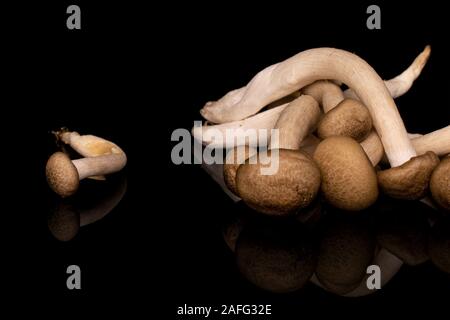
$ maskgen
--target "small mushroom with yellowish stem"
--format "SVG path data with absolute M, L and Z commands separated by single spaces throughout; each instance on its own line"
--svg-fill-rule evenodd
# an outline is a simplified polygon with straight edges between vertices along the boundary
M 318 136 L 322 139 L 333 136 L 347 136 L 359 141 L 361 141 L 368 136 L 372 128 L 372 120 L 368 110 L 362 103 L 357 100 L 349 99 L 347 98 L 339 103 L 339 104 L 326 114 L 319 123 L 317 132 Z
M 79 186 L 79 181 L 85 178 L 110 174 L 119 171 L 126 165 L 127 159 L 125 152 L 115 144 L 102 138 L 90 135 L 85 135 L 81 136 L 76 132 L 69 132 L 65 130 L 57 133 L 57 136 L 65 143 L 69 145 L 76 151 L 86 158 L 71 160 L 64 152 L 55 152 L 49 159 L 46 166 L 46 171 L 47 181 L 52 190 L 63 197 L 67 197 L 75 193 Z
M 435 169 L 431 175 L 430 186 L 431 193 L 433 198 L 439 206 L 446 210 L 450 210 L 450 156 L 446 156 Z
M 373 204 L 378 197 L 378 189 L 376 173 L 366 154 L 358 142 L 351 138 L 342 136 L 335 136 L 326 139 L 319 143 L 313 157 L 320 169 L 322 177 L 321 191 L 328 202 L 337 208 L 349 211 L 358 211 L 367 208 Z
M 261 159 L 259 154 L 249 158 L 246 163 L 239 166 L 236 176 L 236 188 L 239 195 L 247 205 L 256 210 L 266 214 L 280 216 L 294 213 L 298 210 L 307 207 L 315 198 L 320 186 L 320 172 L 313 160 L 306 154 L 298 150 L 300 146 L 302 139 L 314 129 L 320 116 L 320 110 L 317 102 L 311 96 L 303 95 L 290 103 L 282 113 L 275 126 L 279 131 L 279 141 L 271 140 L 271 149 L 267 153 L 268 158 L 278 163 L 277 171 L 267 175 L 262 174 L 261 170 L 268 166 Z M 276 152 L 274 157 L 274 148 Z

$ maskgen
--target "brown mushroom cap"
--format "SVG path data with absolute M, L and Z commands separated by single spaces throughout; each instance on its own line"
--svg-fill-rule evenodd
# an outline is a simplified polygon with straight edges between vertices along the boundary
M 51 189 L 62 197 L 67 197 L 75 193 L 78 188 L 79 184 L 79 177 L 78 172 L 76 168 L 70 159 L 67 155 L 61 152 L 55 152 L 49 159 L 46 166 L 46 173 L 47 181 Z
M 250 207 L 265 214 L 278 216 L 296 212 L 299 209 L 307 207 L 315 198 L 320 186 L 320 172 L 313 160 L 306 154 L 302 152 L 293 150 L 279 149 L 278 165 L 278 169 L 276 173 L 272 175 L 261 175 L 261 168 L 267 168 L 271 164 L 263 164 L 260 160 L 259 154 L 248 159 L 245 164 L 241 165 L 237 171 L 236 180 L 236 185 L 238 193 L 245 203 Z M 272 159 L 271 155 L 272 151 L 268 151 L 267 156 Z
M 351 138 L 342 136 L 334 136 L 324 140 L 318 145 L 313 157 L 320 169 L 322 176 L 322 182 L 321 189 L 327 201 L 334 206 L 343 210 L 354 211 L 362 210 L 368 207 L 374 203 L 378 196 L 378 190 L 376 174 L 370 161 L 362 148 L 358 142 Z
M 450 211 L 450 157 L 448 156 L 441 160 L 440 164 L 436 167 L 431 176 L 430 184 L 430 188 L 433 199 L 443 208 Z
M 238 169 L 241 164 L 245 163 L 245 160 L 257 153 L 257 149 L 247 146 L 239 146 L 229 151 L 225 159 L 225 162 L 223 166 L 223 175 L 226 186 L 235 194 L 238 195 L 236 187 L 236 173 Z
M 416 200 L 425 196 L 429 185 L 431 175 L 434 169 L 439 163 L 439 159 L 434 152 L 429 151 L 422 155 L 411 158 L 409 161 L 400 166 L 377 172 L 379 186 L 384 193 L 389 196 L 397 199 Z
M 325 115 L 319 123 L 317 131 L 319 137 L 323 139 L 333 136 L 348 136 L 358 141 L 362 141 L 370 132 L 372 128 L 372 119 L 368 110 L 360 101 L 349 99 L 345 99 Z

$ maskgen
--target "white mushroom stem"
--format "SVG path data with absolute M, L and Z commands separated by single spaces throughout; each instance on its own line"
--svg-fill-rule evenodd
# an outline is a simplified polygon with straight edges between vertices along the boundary
M 442 156 L 450 153 L 450 125 L 440 129 L 424 135 L 408 134 L 415 149 L 417 154 L 421 155 L 429 151 L 433 151 L 437 156 Z M 380 139 L 377 134 L 373 131 L 361 144 L 367 155 L 374 166 L 378 164 L 382 160 L 384 153 L 384 149 Z
M 234 140 L 245 141 L 240 139 L 247 129 L 259 130 L 260 129 L 269 130 L 273 128 L 280 114 L 289 103 L 286 103 L 266 111 L 260 113 L 246 119 L 217 125 L 207 126 L 200 128 L 193 128 L 193 134 L 194 138 L 206 145 L 210 145 L 212 143 L 211 147 L 223 148 L 222 147 L 228 148 L 234 146 Z M 399 97 L 408 91 L 414 81 L 420 74 L 428 58 L 430 51 L 428 46 L 401 75 L 385 82 L 393 98 Z M 328 81 L 317 81 L 303 89 L 305 94 L 311 95 L 322 105 L 325 112 L 327 112 L 335 106 L 344 98 L 341 90 L 334 82 Z M 221 141 L 215 141 L 204 138 L 201 133 L 203 132 L 205 137 L 211 137 L 208 131 L 218 130 L 224 135 L 228 129 L 229 137 L 233 137 L 233 139 Z M 357 98 L 351 89 L 345 91 L 345 97 L 350 97 Z
M 119 171 L 126 165 L 127 159 L 125 153 L 116 154 L 104 155 L 101 156 L 84 158 L 73 160 L 72 161 L 78 172 L 79 180 L 92 176 L 105 175 Z
M 271 141 L 270 148 L 273 149 L 283 149 L 298 150 L 303 140 L 308 134 L 314 130 L 320 118 L 321 113 L 317 101 L 312 97 L 308 95 L 303 95 L 289 103 L 280 116 L 275 125 L 275 129 L 279 130 L 278 141 Z
M 359 57 L 347 51 L 330 48 L 318 48 L 302 52 L 278 64 L 273 65 L 265 69 L 255 76 L 245 88 L 245 92 L 239 100 L 226 96 L 202 109 L 202 114 L 206 119 L 218 123 L 242 119 L 254 114 L 269 103 L 293 92 L 315 81 L 322 79 L 335 79 L 344 83 L 354 90 L 357 95 L 369 110 L 375 127 L 382 141 L 387 156 L 392 167 L 399 166 L 416 155 L 415 151 L 408 137 L 403 123 L 394 101 L 384 83 L 372 67 Z
M 428 44 L 423 51 L 418 55 L 412 63 L 406 70 L 396 77 L 385 82 L 386 85 L 393 98 L 401 96 L 407 92 L 412 86 L 415 80 L 418 78 L 427 62 L 431 53 L 431 48 Z M 358 98 L 354 91 L 348 88 L 344 93 L 346 98 L 351 98 L 356 99 Z
M 422 154 L 428 151 L 432 151 L 438 155 L 438 156 L 442 156 L 450 153 L 450 124 L 448 126 L 430 133 L 412 139 L 413 146 L 418 154 Z
M 333 82 L 325 80 L 320 80 L 322 81 L 317 81 L 301 90 L 304 94 L 311 95 L 322 107 L 325 114 L 332 109 L 344 100 L 344 95 L 341 89 L 338 85 Z
M 376 166 L 384 156 L 384 149 L 380 139 L 377 133 L 376 132 L 372 130 L 372 132 L 368 135 L 369 136 L 360 143 L 373 166 Z

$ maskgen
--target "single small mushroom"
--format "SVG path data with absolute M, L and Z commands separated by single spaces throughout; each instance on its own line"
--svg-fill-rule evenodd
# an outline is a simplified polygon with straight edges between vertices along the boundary
M 433 198 L 439 206 L 446 210 L 450 210 L 450 156 L 447 156 L 441 160 L 440 164 L 436 167 L 431 176 L 430 184 L 430 188 L 431 192 Z
M 342 136 L 334 136 L 324 140 L 318 145 L 314 155 L 314 159 L 319 167 L 322 177 L 321 190 L 327 202 L 340 209 L 351 211 L 357 211 L 362 210 L 372 205 L 378 199 L 378 190 L 377 179 L 375 171 L 364 151 L 358 142 L 351 138 Z
M 306 154 L 298 150 L 302 141 L 315 127 L 320 116 L 320 110 L 317 102 L 311 96 L 304 95 L 291 102 L 282 113 L 275 126 L 279 131 L 279 141 L 271 140 L 271 145 L 266 158 L 270 159 L 273 166 L 273 161 L 277 161 L 277 170 L 273 174 L 267 175 L 262 174 L 262 169 L 269 167 L 261 158 L 260 153 L 250 158 L 238 168 L 236 176 L 236 188 L 239 195 L 248 206 L 262 213 L 279 216 L 295 213 L 296 211 L 306 207 L 315 199 L 320 186 L 320 172 L 313 160 Z
M 380 188 L 383 192 L 393 198 L 409 200 L 417 200 L 424 197 L 427 192 L 431 176 L 434 169 L 439 163 L 439 159 L 434 152 L 429 151 L 422 155 L 413 157 L 408 161 L 400 166 L 377 172 L 378 180 Z
M 79 181 L 91 176 L 106 175 L 119 171 L 125 166 L 127 159 L 125 153 L 112 154 L 94 157 L 91 157 L 72 160 L 63 152 L 55 152 L 49 159 L 46 166 L 46 171 L 47 181 L 51 189 L 56 193 L 62 197 L 67 197 L 73 195 L 77 190 L 79 186 Z
M 79 181 L 85 178 L 95 178 L 100 180 L 104 179 L 103 175 L 119 171 L 125 166 L 127 159 L 125 152 L 118 146 L 114 143 L 105 139 L 92 135 L 81 135 L 77 132 L 71 132 L 64 128 L 54 133 L 58 140 L 69 146 L 85 158 L 71 161 L 67 155 L 61 152 L 57 152 L 49 158 L 46 168 L 47 178 L 49 185 L 55 192 L 63 197 L 69 196 L 76 192 L 79 185 Z
M 358 141 L 361 141 L 367 137 L 371 131 L 372 127 L 372 120 L 368 110 L 362 103 L 357 100 L 349 99 L 347 98 L 339 103 L 339 104 L 327 113 L 324 116 L 319 123 L 317 133 L 320 138 L 323 139 L 333 136 L 348 136 Z

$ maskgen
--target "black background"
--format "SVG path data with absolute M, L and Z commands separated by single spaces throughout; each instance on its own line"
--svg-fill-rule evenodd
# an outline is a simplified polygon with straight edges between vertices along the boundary
M 235 268 L 232 255 L 226 248 L 220 233 L 221 220 L 235 210 L 235 206 L 198 165 L 175 166 L 170 162 L 171 134 L 175 128 L 191 128 L 194 120 L 201 120 L 198 111 L 206 101 L 217 99 L 230 90 L 244 85 L 259 70 L 305 49 L 323 46 L 342 48 L 356 53 L 368 61 L 387 80 L 403 71 L 427 43 L 432 45 L 431 59 L 409 93 L 396 100 L 408 132 L 427 133 L 449 124 L 448 27 L 442 2 L 380 4 L 382 12 L 382 30 L 366 29 L 366 8 L 371 3 L 323 2 L 313 4 L 302 1 L 288 4 L 280 2 L 247 4 L 223 2 L 213 4 L 173 3 L 164 6 L 131 4 L 127 2 L 60 1 L 56 3 L 23 5 L 4 12 L 7 19 L 5 33 L 5 85 L 3 127 L 6 136 L 5 149 L 15 156 L 6 158 L 7 199 L 14 202 L 4 215 L 14 219 L 14 227 L 5 222 L 3 228 L 7 254 L 5 280 L 14 284 L 9 296 L 20 302 L 25 296 L 35 302 L 45 297 L 44 310 L 49 305 L 69 306 L 75 312 L 86 307 L 95 307 L 102 312 L 111 312 L 118 308 L 151 316 L 158 311 L 163 319 L 176 319 L 176 306 L 185 304 L 214 305 L 229 303 L 273 303 L 274 318 L 292 318 L 304 315 L 353 315 L 363 317 L 395 310 L 401 314 L 420 310 L 435 311 L 449 298 L 449 276 L 439 272 L 428 263 L 415 268 L 405 268 L 380 292 L 363 299 L 338 298 L 311 286 L 296 294 L 276 295 L 260 291 L 245 281 Z M 55 198 L 46 185 L 44 170 L 47 157 L 57 149 L 50 131 L 62 127 L 111 139 L 126 150 L 129 160 L 125 173 L 128 178 L 128 191 L 119 206 L 103 220 L 81 229 L 75 239 L 67 243 L 57 242 L 47 230 L 48 211 Z M 82 269 L 82 291 L 70 291 L 65 288 L 66 266 L 77 263 Z M 72 3 L 80 5 L 82 12 L 82 31 L 67 30 L 65 9 Z

